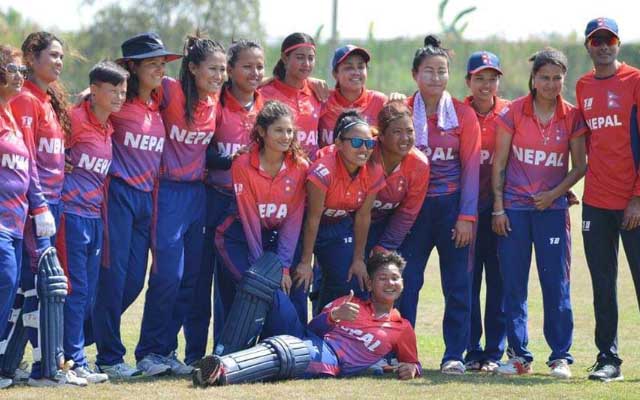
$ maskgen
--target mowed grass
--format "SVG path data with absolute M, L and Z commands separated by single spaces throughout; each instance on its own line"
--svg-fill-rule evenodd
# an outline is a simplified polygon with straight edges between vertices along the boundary
M 534 375 L 508 378 L 470 374 L 460 377 L 447 377 L 437 372 L 443 351 L 442 322 L 444 302 L 440 285 L 438 259 L 435 251 L 427 266 L 425 284 L 421 294 L 417 327 L 417 333 L 420 359 L 425 370 L 424 376 L 413 381 L 401 382 L 391 376 L 380 378 L 331 379 L 304 381 L 291 381 L 268 384 L 251 384 L 195 390 L 188 379 L 172 377 L 118 381 L 84 388 L 56 389 L 34 389 L 23 386 L 0 391 L 0 398 L 5 399 L 155 399 L 329 399 L 342 398 L 365 399 L 482 399 L 505 398 L 540 400 L 550 398 L 597 399 L 640 398 L 640 315 L 626 258 L 621 250 L 618 286 L 618 297 L 620 313 L 619 344 L 625 381 L 606 384 L 588 381 L 586 369 L 595 362 L 596 350 L 593 337 L 594 327 L 591 284 L 582 246 L 580 206 L 571 209 L 572 222 L 573 256 L 571 279 L 575 329 L 572 351 L 575 361 L 572 367 L 574 378 L 564 381 L 549 378 L 545 362 L 550 352 L 543 335 L 542 299 L 535 264 L 531 268 L 529 291 L 529 325 L 530 347 L 536 358 L 533 364 Z M 143 294 L 123 318 L 122 332 L 128 351 L 126 361 L 135 365 L 133 353 L 138 339 L 144 299 Z M 95 360 L 95 346 L 87 349 L 91 360 Z M 180 340 L 180 354 L 183 354 L 184 341 Z

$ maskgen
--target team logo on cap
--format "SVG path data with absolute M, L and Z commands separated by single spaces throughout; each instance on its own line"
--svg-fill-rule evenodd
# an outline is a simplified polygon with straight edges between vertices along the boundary
M 482 60 L 483 64 L 488 65 L 492 64 L 488 54 L 487 53 L 483 53 L 482 56 Z
M 607 105 L 609 109 L 616 108 L 620 108 L 620 104 L 618 103 L 619 97 L 618 95 L 611 91 L 608 91 L 607 94 L 608 99 L 607 101 Z

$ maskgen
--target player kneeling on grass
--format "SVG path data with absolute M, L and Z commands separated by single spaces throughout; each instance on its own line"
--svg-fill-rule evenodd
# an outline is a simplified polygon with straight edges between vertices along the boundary
M 202 387 L 250 382 L 279 380 L 294 378 L 310 378 L 328 376 L 350 376 L 363 372 L 393 350 L 399 361 L 397 372 L 399 379 L 412 379 L 421 374 L 421 367 L 418 360 L 415 334 L 409 322 L 402 318 L 394 306 L 403 289 L 402 271 L 405 265 L 404 259 L 395 252 L 374 254 L 367 262 L 368 286 L 371 292 L 370 300 L 365 301 L 353 297 L 353 293 L 339 298 L 325 306 L 324 311 L 312 320 L 301 338 L 285 335 L 267 338 L 255 347 L 223 356 L 209 356 L 202 359 L 193 374 L 194 385 Z

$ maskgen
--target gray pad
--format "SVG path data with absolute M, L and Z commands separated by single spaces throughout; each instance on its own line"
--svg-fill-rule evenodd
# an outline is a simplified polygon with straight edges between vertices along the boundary
M 264 340 L 255 347 L 224 356 L 220 358 L 223 369 L 219 384 L 233 384 L 245 382 L 252 382 L 298 378 L 303 376 L 311 360 L 308 346 L 301 340 L 295 337 L 287 335 L 279 335 Z
M 67 279 L 59 262 L 55 248 L 50 247 L 43 252 L 38 262 L 38 273 L 37 288 L 40 305 L 39 317 L 40 321 L 40 341 L 42 373 L 44 377 L 54 378 L 58 370 L 62 368 L 64 363 L 63 337 L 64 321 L 64 304 L 67 293 Z
M 213 352 L 217 355 L 224 355 L 254 346 L 257 342 L 263 326 L 265 318 L 272 305 L 275 291 L 280 287 L 282 276 L 282 264 L 274 253 L 267 252 L 259 259 L 244 273 L 241 281 L 238 286 L 229 314 L 225 316 L 225 325 Z
M 0 375 L 11 378 L 15 377 L 15 372 L 23 358 L 28 339 L 28 334 L 23 322 L 25 295 L 18 291 L 15 301 L 7 330 L 3 336 L 4 340 L 0 348 Z

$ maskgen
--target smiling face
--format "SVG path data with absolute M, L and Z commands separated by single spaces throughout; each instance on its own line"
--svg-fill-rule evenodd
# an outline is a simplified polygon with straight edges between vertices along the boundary
M 374 149 L 368 149 L 364 143 L 358 148 L 354 148 L 349 139 L 354 138 L 369 139 L 373 139 L 370 127 L 367 125 L 357 124 L 349 128 L 346 132 L 342 132 L 336 140 L 335 144 L 340 153 L 345 164 L 349 170 L 354 170 L 365 165 L 372 153 Z
M 604 67 L 612 65 L 617 59 L 620 48 L 620 43 L 617 37 L 613 33 L 606 30 L 599 30 L 594 33 L 587 41 L 585 44 L 587 50 L 593 62 L 595 67 Z
M 215 51 L 209 54 L 205 59 L 198 64 L 191 62 L 189 64 L 189 71 L 193 74 L 197 91 L 201 98 L 218 93 L 226 79 L 226 68 L 227 64 L 226 59 L 226 55 L 221 51 Z
M 384 152 L 401 158 L 407 155 L 411 150 L 415 142 L 415 133 L 412 119 L 408 116 L 404 116 L 390 122 L 386 129 L 381 134 L 378 139 Z
M 93 84 L 90 86 L 92 102 L 94 106 L 108 113 L 114 113 L 119 111 L 126 100 L 127 82 L 125 81 L 117 85 L 106 82 L 101 82 Z
M 466 81 L 472 95 L 475 99 L 486 101 L 491 101 L 496 95 L 499 87 L 500 75 L 496 70 L 489 68 L 473 73 L 470 78 Z
M 338 65 L 336 69 L 333 73 L 333 76 L 341 89 L 350 92 L 359 92 L 363 90 L 367 79 L 367 63 L 362 55 L 356 52 L 354 52 Z
M 244 93 L 253 93 L 261 85 L 264 75 L 264 55 L 261 49 L 254 47 L 241 50 L 234 65 L 228 65 L 228 73 L 233 85 L 239 90 Z
M 22 74 L 19 70 L 22 65 L 20 58 L 14 57 L 8 64 L 3 66 L 4 74 L 3 72 L 5 84 L 0 84 L 0 97 L 6 101 L 7 101 L 19 93 L 22 87 L 24 82 L 24 78 Z M 10 63 L 12 66 L 11 70 L 15 67 L 16 72 L 9 72 L 7 69 Z
M 267 127 L 266 131 L 260 126 L 258 132 L 264 142 L 264 146 L 265 150 L 279 153 L 283 153 L 289 150 L 295 137 L 295 133 L 291 117 L 287 116 L 282 116 L 276 120 L 270 125 Z
M 372 300 L 375 302 L 392 306 L 400 296 L 404 287 L 403 282 L 402 273 L 397 265 L 393 263 L 390 263 L 377 269 L 373 276 L 368 279 L 371 292 Z
M 27 57 L 27 62 L 32 70 L 33 76 L 35 79 L 48 85 L 49 84 L 56 81 L 60 76 L 63 66 L 64 51 L 61 43 L 54 39 L 48 47 L 37 54 L 29 54 Z
M 285 66 L 286 74 L 295 80 L 302 81 L 308 78 L 313 71 L 315 64 L 315 59 L 316 55 L 315 48 L 304 46 L 295 49 L 281 58 Z
M 431 55 L 423 59 L 416 71 L 413 71 L 413 77 L 417 84 L 421 94 L 425 95 L 428 97 L 440 97 L 446 88 L 449 77 L 448 65 L 448 61 L 446 57 L 439 55 Z
M 166 57 L 154 57 L 141 60 L 138 64 L 131 62 L 132 68 L 139 80 L 140 88 L 145 88 L 148 90 L 152 90 L 159 87 L 165 74 L 166 61 Z
M 554 64 L 546 64 L 540 67 L 533 77 L 533 86 L 536 90 L 536 96 L 540 96 L 542 99 L 550 101 L 554 100 L 561 92 L 563 88 L 565 73 L 562 67 Z

